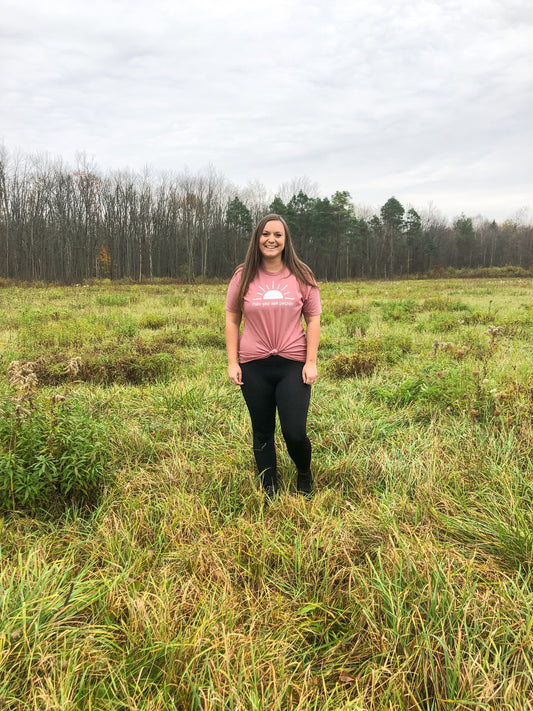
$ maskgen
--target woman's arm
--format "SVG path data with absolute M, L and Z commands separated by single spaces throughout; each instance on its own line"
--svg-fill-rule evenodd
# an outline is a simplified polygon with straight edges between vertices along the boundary
M 306 334 L 307 346 L 306 361 L 302 373 L 303 382 L 310 385 L 317 379 L 317 357 L 320 335 L 320 314 L 312 316 L 304 316 L 307 325 Z
M 238 349 L 240 325 L 243 313 L 226 311 L 225 334 L 226 346 L 228 361 L 228 374 L 231 382 L 237 385 L 242 385 L 242 374 L 238 358 Z

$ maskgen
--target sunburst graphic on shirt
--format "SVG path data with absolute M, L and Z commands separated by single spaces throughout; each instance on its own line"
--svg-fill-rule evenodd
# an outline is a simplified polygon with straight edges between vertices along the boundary
M 278 281 L 277 286 L 274 280 L 271 284 L 267 283 L 264 287 L 259 285 L 256 297 L 251 300 L 255 301 L 282 300 L 291 296 L 287 285 L 282 286 Z

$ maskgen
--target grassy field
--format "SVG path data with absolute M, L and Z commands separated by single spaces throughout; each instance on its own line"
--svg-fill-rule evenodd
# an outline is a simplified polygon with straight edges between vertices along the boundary
M 487 280 L 322 284 L 323 335 L 309 421 L 317 487 L 311 502 L 294 496 L 295 474 L 279 440 L 282 497 L 265 506 L 254 470 L 248 417 L 241 395 L 227 380 L 223 333 L 225 285 L 113 285 L 0 289 L 0 394 L 3 411 L 3 492 L 4 514 L 0 521 L 0 709 L 11 710 L 312 710 L 533 709 L 533 281 Z M 55 450 L 64 453 L 54 472 L 68 471 L 78 488 L 63 495 L 28 476 L 26 510 L 4 474 L 15 442 L 27 459 L 41 457 L 43 472 L 49 472 Z M 84 488 L 89 468 L 97 483 Z

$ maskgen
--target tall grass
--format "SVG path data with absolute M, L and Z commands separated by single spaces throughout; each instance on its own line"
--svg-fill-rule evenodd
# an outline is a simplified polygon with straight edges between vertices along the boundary
M 41 507 L 5 513 L 0 522 L 0 708 L 12 710 L 137 709 L 320 710 L 533 709 L 533 377 L 531 367 L 533 317 L 531 280 L 323 284 L 324 321 L 319 380 L 314 387 L 309 426 L 314 452 L 316 494 L 310 502 L 294 496 L 294 469 L 279 439 L 282 497 L 266 506 L 254 471 L 247 413 L 239 392 L 227 380 L 222 334 L 224 286 L 91 285 L 48 290 L 10 287 L 0 290 L 0 395 L 6 403 L 21 396 L 6 375 L 11 361 L 39 363 L 35 398 L 71 397 L 105 433 L 104 456 L 108 485 L 97 500 L 69 502 L 61 511 L 43 499 Z M 63 364 L 82 359 L 75 377 Z M 126 378 L 127 363 L 143 377 Z M 371 355 L 373 368 L 360 369 Z M 155 356 L 150 371 L 144 359 Z

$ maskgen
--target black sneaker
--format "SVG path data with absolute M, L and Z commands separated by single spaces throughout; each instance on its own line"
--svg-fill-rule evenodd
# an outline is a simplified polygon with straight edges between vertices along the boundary
M 266 499 L 268 501 L 273 501 L 276 497 L 278 494 L 278 488 L 276 485 L 272 484 L 267 484 L 269 485 L 264 486 L 264 490 Z
M 297 479 L 297 492 L 309 499 L 312 496 L 313 482 L 311 470 L 307 472 L 298 472 Z

